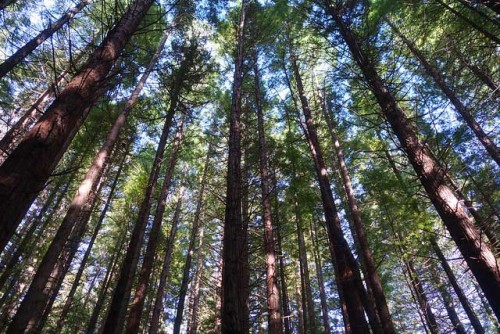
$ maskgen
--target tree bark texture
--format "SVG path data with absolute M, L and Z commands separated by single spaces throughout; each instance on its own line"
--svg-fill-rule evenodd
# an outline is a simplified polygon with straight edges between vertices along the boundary
M 221 328 L 223 334 L 244 333 L 248 317 L 247 300 L 244 293 L 245 287 L 240 286 L 240 276 L 245 260 L 243 252 L 245 248 L 240 242 L 240 236 L 244 231 L 244 223 L 242 217 L 242 184 L 241 161 L 241 104 L 243 73 L 243 62 L 244 58 L 243 43 L 247 1 L 242 1 L 237 32 L 237 48 L 232 93 L 229 136 L 229 151 L 227 173 L 226 203 L 224 224 L 222 286 L 222 301 Z
M 350 29 L 334 5 L 329 0 L 325 2 L 331 5 L 327 10 L 339 28 L 340 32 L 352 55 L 362 72 L 372 92 L 376 98 L 386 119 L 390 124 L 429 197 L 478 282 L 498 318 L 500 317 L 500 270 L 497 265 L 495 257 L 490 248 L 482 241 L 480 236 L 468 214 L 453 192 L 446 184 L 445 172 L 433 158 L 429 150 L 419 139 L 413 128 L 411 123 L 397 103 L 395 99 L 378 74 L 373 64 L 360 46 L 358 38 Z
M 90 108 L 99 97 L 99 92 L 109 72 L 152 4 L 154 0 L 136 0 L 130 7 L 118 23 L 108 34 L 101 44 L 90 57 L 87 63 L 64 88 L 42 117 L 0 167 L 0 225 L 0 249 L 3 249 L 36 196 L 50 176 L 75 134 L 78 127 L 86 117 Z

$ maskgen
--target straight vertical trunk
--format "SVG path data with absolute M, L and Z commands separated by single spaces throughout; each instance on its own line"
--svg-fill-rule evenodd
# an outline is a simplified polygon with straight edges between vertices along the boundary
M 452 270 L 440 248 L 437 243 L 435 239 L 431 238 L 430 243 L 434 252 L 438 258 L 440 262 L 441 266 L 445 272 L 452 287 L 469 319 L 470 322 L 476 334 L 484 334 L 485 331 L 480 321 L 472 307 L 467 297 L 462 289 L 458 283 L 456 278 Z
M 236 333 L 245 333 L 245 328 L 249 317 L 247 304 L 246 287 L 241 286 L 241 273 L 247 260 L 244 256 L 246 255 L 245 246 L 241 244 L 241 234 L 245 233 L 242 215 L 242 184 L 241 161 L 241 107 L 244 55 L 243 44 L 247 1 L 242 1 L 239 21 L 237 29 L 237 46 L 232 93 L 232 98 L 230 114 L 229 147 L 227 174 L 226 203 L 224 223 L 222 286 L 222 301 L 221 328 L 223 334 Z
M 75 134 L 79 126 L 87 116 L 89 109 L 98 99 L 109 72 L 152 4 L 154 0 L 136 0 L 91 56 L 87 63 L 64 88 L 42 117 L 0 167 L 0 220 L 0 250 L 3 250 L 31 204 L 50 176 Z
M 42 43 L 60 29 L 67 23 L 86 6 L 92 2 L 91 0 L 83 0 L 76 5 L 77 6 L 71 8 L 59 19 L 28 42 L 22 47 L 0 64 L 0 79 L 4 77 L 8 73 L 18 64 L 24 60 L 29 55 Z
M 298 328 L 298 333 L 301 334 L 306 334 L 305 321 L 303 306 L 303 301 L 302 294 L 303 288 L 302 290 L 301 285 L 298 281 L 295 284 L 295 291 L 297 306 Z M 296 276 L 297 278 L 301 278 L 302 274 L 301 267 L 299 260 L 297 260 L 297 272 Z
M 311 237 L 313 244 L 313 251 L 315 260 L 316 270 L 320 295 L 320 300 L 322 312 L 322 318 L 324 330 L 324 334 L 331 334 L 330 322 L 329 320 L 327 300 L 326 295 L 323 274 L 322 269 L 323 267 L 321 257 L 319 250 L 320 249 L 316 231 L 316 224 L 313 225 L 312 220 L 310 223 L 310 229 Z
M 403 35 L 400 31 L 390 20 L 385 20 L 394 32 L 404 43 L 408 48 L 420 62 L 428 75 L 432 77 L 437 85 L 445 95 L 451 102 L 457 111 L 465 121 L 467 125 L 473 132 L 477 138 L 481 143 L 494 161 L 500 166 L 500 150 L 477 122 L 470 112 L 470 111 L 460 100 L 448 85 L 438 69 L 427 60 L 422 52 L 417 48 L 415 44 Z
M 347 242 L 344 237 L 336 207 L 334 201 L 329 179 L 315 127 L 312 121 L 312 115 L 302 82 L 295 56 L 292 49 L 290 59 L 293 71 L 305 121 L 303 128 L 315 166 L 315 169 L 320 188 L 329 241 L 329 245 L 332 258 L 336 273 L 336 280 L 343 307 L 342 308 L 345 329 L 346 333 L 369 333 L 368 325 L 365 318 L 363 300 L 366 299 L 366 292 L 363 287 L 359 269 Z M 377 331 L 377 321 L 373 321 L 372 326 L 372 330 Z
M 151 228 L 142 266 L 139 272 L 139 277 L 137 286 L 130 309 L 125 332 L 128 334 L 138 333 L 146 296 L 154 263 L 154 259 L 161 231 L 161 227 L 167 202 L 167 198 L 176 164 L 179 150 L 183 133 L 184 123 L 184 116 L 180 122 L 179 126 L 171 147 L 170 155 L 160 192 L 158 196 L 158 201 L 153 221 Z M 179 196 L 182 198 L 184 189 L 182 188 Z
M 222 325 L 222 279 L 223 265 L 224 265 L 222 257 L 221 257 L 218 268 L 220 268 L 215 279 L 216 281 L 216 286 L 215 305 L 215 311 L 214 332 L 215 334 L 219 334 L 221 333 Z
M 264 230 L 264 247 L 265 253 L 266 281 L 268 316 L 268 323 L 269 333 L 274 334 L 279 334 L 283 332 L 280 311 L 279 293 L 277 281 L 276 259 L 271 206 L 270 194 L 270 183 L 268 166 L 267 145 L 265 135 L 263 109 L 261 100 L 260 83 L 260 76 L 257 64 L 258 60 L 256 55 L 254 68 L 255 84 L 255 99 L 258 118 L 259 157 L 261 183 L 261 189 Z
M 193 286 L 190 297 L 191 311 L 191 317 L 189 322 L 189 326 L 187 330 L 187 334 L 197 334 L 198 329 L 199 325 L 200 289 L 202 279 L 203 271 L 203 248 L 204 228 L 201 224 L 199 232 L 199 238 L 197 254 L 197 258 L 196 271 L 194 279 Z
M 181 213 L 183 196 L 183 187 L 179 196 L 172 221 L 172 226 L 170 230 L 162 266 L 162 270 L 160 276 L 159 286 L 155 298 L 152 317 L 150 323 L 149 334 L 155 334 L 159 333 L 160 318 L 162 310 L 167 280 L 170 268 L 173 250 L 175 246 L 175 240 Z
M 328 7 L 328 12 L 336 23 L 345 42 L 368 83 L 369 87 L 379 103 L 383 114 L 391 126 L 414 169 L 434 206 L 441 217 L 450 234 L 482 289 L 497 317 L 500 318 L 500 272 L 494 255 L 490 248 L 482 241 L 480 236 L 468 214 L 450 188 L 446 185 L 445 172 L 433 158 L 428 148 L 419 140 L 410 122 L 383 81 L 379 76 L 374 66 L 359 44 L 358 37 L 353 34 L 338 11 L 332 7 Z M 329 0 L 325 3 L 330 4 Z
M 189 280 L 189 276 L 191 268 L 191 264 L 195 246 L 196 240 L 200 226 L 203 222 L 200 220 L 203 208 L 203 202 L 209 167 L 210 159 L 212 152 L 212 145 L 210 142 L 207 152 L 203 169 L 201 181 L 196 206 L 189 244 L 185 261 L 179 296 L 173 333 L 176 334 L 180 333 L 180 329 L 182 322 L 185 300 L 188 288 Z M 202 243 L 201 239 L 202 235 L 200 234 L 200 239 L 198 247 L 201 247 Z M 198 290 L 199 288 L 199 282 L 194 282 L 194 285 L 198 284 Z M 201 270 L 199 266 L 197 270 Z

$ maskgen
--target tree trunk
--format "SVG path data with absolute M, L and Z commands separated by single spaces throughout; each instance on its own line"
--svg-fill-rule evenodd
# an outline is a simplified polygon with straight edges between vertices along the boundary
M 470 110 L 464 105 L 447 84 L 437 68 L 429 62 L 421 51 L 417 48 L 415 44 L 403 35 L 400 31 L 388 18 L 386 21 L 393 31 L 404 43 L 408 48 L 420 62 L 428 75 L 432 77 L 437 85 L 448 98 L 454 106 L 456 110 L 462 117 L 494 161 L 500 166 L 500 151 L 495 144 L 476 121 L 470 112 Z
M 115 191 L 117 185 L 128 154 L 129 149 L 133 140 L 129 140 L 122 159 L 120 163 L 112 184 L 105 204 L 98 219 L 84 255 L 81 261 L 79 268 L 72 285 L 70 292 L 69 292 L 58 320 L 55 332 L 57 333 L 61 333 L 68 313 L 72 305 L 74 296 L 80 283 L 80 280 L 82 276 L 95 241 L 96 240 L 109 208 L 110 208 L 112 201 L 114 197 Z
M 458 11 L 444 2 L 440 0 L 434 0 L 455 15 L 460 19 L 475 29 L 485 37 L 490 40 L 497 44 L 500 44 L 500 38 L 497 37 L 493 34 L 486 30 L 482 27 L 474 22 Z M 494 4 L 485 4 L 489 7 L 493 9 Z M 497 3 L 496 7 L 500 9 L 500 7 Z M 487 1 L 489 2 L 493 2 L 493 0 L 491 1 Z
M 150 322 L 149 334 L 157 334 L 159 331 L 160 317 L 161 315 L 167 280 L 170 268 L 172 255 L 178 226 L 180 219 L 184 188 L 181 188 L 172 221 L 172 225 L 167 243 L 162 269 L 160 276 L 159 286 L 156 295 L 153 310 L 152 318 Z
M 485 331 L 481 323 L 464 292 L 460 286 L 452 270 L 440 248 L 434 238 L 430 238 L 430 243 L 434 252 L 437 256 L 440 262 L 441 266 L 445 272 L 451 285 L 453 288 L 463 308 L 467 315 L 472 326 L 477 334 L 484 334 Z
M 200 293 L 200 288 L 202 279 L 203 269 L 203 252 L 202 250 L 203 246 L 204 228 L 201 224 L 199 232 L 199 238 L 197 254 L 197 258 L 196 271 L 190 297 L 191 313 L 191 317 L 187 331 L 188 334 L 197 334 L 198 329 L 199 325 L 199 315 Z
M 107 267 L 105 276 L 103 280 L 102 286 L 98 294 L 98 298 L 93 310 L 86 330 L 86 334 L 94 334 L 97 324 L 98 318 L 104 305 L 106 294 L 113 280 L 114 275 L 116 272 L 116 267 L 119 261 L 120 255 L 123 248 L 124 242 L 126 238 L 126 233 L 122 233 L 124 234 L 119 238 L 115 248 L 115 252 L 113 253 L 112 258 Z
M 310 222 L 310 227 L 311 239 L 313 243 L 313 250 L 316 268 L 316 272 L 317 276 L 320 295 L 320 300 L 322 312 L 322 318 L 324 330 L 324 334 L 331 334 L 330 322 L 329 320 L 327 300 L 326 295 L 323 275 L 322 270 L 323 267 L 321 257 L 319 250 L 320 248 L 318 240 L 315 226 L 317 225 L 315 223 L 313 227 L 312 219 Z
M 86 6 L 92 2 L 92 0 L 83 0 L 76 5 L 77 6 L 71 8 L 60 18 L 57 21 L 41 32 L 13 54 L 0 64 L 0 79 L 4 77 L 8 73 L 18 64 L 24 60 L 29 55 L 41 44 L 47 39 L 49 38 L 67 23 Z M 2 6 L 0 3 L 0 9 Z
M 449 318 L 453 326 L 454 331 L 458 334 L 466 334 L 465 328 L 461 322 L 453 304 L 453 300 L 451 295 L 446 284 L 442 281 L 436 266 L 433 262 L 431 268 L 431 273 L 434 284 L 437 288 L 441 296 L 446 310 Z
M 244 30 L 247 4 L 243 0 L 241 7 L 239 23 L 237 29 L 237 50 L 236 54 L 230 118 L 229 144 L 229 151 L 227 173 L 226 204 L 224 223 L 222 286 L 222 301 L 221 328 L 223 334 L 234 333 L 245 333 L 245 328 L 249 318 L 246 294 L 247 287 L 240 286 L 240 275 L 247 260 L 244 256 L 245 247 L 240 242 L 241 234 L 245 233 L 242 215 L 242 184 L 241 161 L 241 104 L 243 73 L 243 62 L 244 58 L 243 47 Z
M 306 136 L 311 155 L 315 165 L 315 169 L 320 188 L 329 241 L 329 245 L 332 258 L 336 273 L 336 280 L 341 300 L 344 323 L 346 333 L 369 333 L 368 325 L 365 318 L 363 301 L 366 297 L 359 270 L 347 242 L 344 237 L 329 181 L 321 149 L 315 127 L 312 121 L 312 113 L 306 96 L 293 50 L 291 50 L 290 60 L 294 75 L 298 94 L 302 106 L 302 110 L 305 120 L 305 124 L 302 124 L 304 133 Z M 378 331 L 376 320 L 372 321 L 372 330 Z
M 445 172 L 432 157 L 427 147 L 419 140 L 410 122 L 376 71 L 374 66 L 360 46 L 358 39 L 350 30 L 337 10 L 332 7 L 328 7 L 328 11 L 340 29 L 341 34 L 376 98 L 386 118 L 399 140 L 422 184 L 452 237 L 480 285 L 498 318 L 500 318 L 500 291 L 500 271 L 497 266 L 495 256 L 489 247 L 484 243 L 467 213 L 451 190 L 446 184 Z M 327 4 L 331 1 L 327 0 Z
M 212 154 L 212 143 L 210 143 L 208 147 L 207 154 L 204 165 L 202 175 L 196 206 L 189 244 L 185 261 L 178 302 L 173 332 L 175 334 L 179 334 L 182 322 L 185 300 L 188 288 L 191 265 L 193 255 L 197 236 L 200 228 L 202 228 L 203 221 L 200 219 L 202 214 L 205 189 L 207 181 L 211 154 Z M 195 282 L 198 278 L 198 274 L 197 272 L 194 284 L 194 288 L 198 290 L 197 295 L 199 292 L 199 286 L 200 282 Z M 202 232 L 200 232 L 198 247 L 200 248 L 202 244 Z M 201 253 L 199 250 L 198 258 L 201 259 Z M 202 264 L 198 264 L 201 265 L 196 269 L 201 272 L 200 268 Z M 195 319 L 197 315 L 192 317 Z M 189 333 L 189 328 L 187 332 Z
M 254 69 L 255 89 L 255 103 L 257 111 L 258 121 L 259 155 L 259 161 L 261 181 L 261 189 L 264 230 L 264 248 L 265 252 L 266 276 L 267 303 L 268 311 L 268 329 L 270 334 L 281 334 L 283 331 L 280 310 L 279 292 L 277 282 L 276 259 L 272 217 L 270 183 L 268 165 L 268 160 L 267 145 L 265 135 L 263 109 L 261 99 L 261 91 L 260 76 L 257 64 L 258 60 L 256 55 Z
M 170 150 L 170 155 L 160 192 L 158 196 L 158 201 L 153 221 L 150 232 L 145 254 L 144 253 L 143 263 L 138 275 L 139 279 L 130 309 L 125 332 L 128 334 L 138 333 L 146 296 L 154 263 L 154 259 L 159 239 L 163 217 L 166 208 L 167 198 L 171 184 L 173 175 L 177 161 L 178 154 L 182 139 L 185 117 L 183 116 L 181 120 Z M 180 199 L 183 195 L 183 188 L 180 193 Z
M 297 306 L 298 328 L 298 333 L 301 334 L 306 334 L 304 314 L 302 293 L 303 289 L 301 287 L 301 283 L 297 282 L 295 284 L 295 291 Z M 302 276 L 301 266 L 299 260 L 297 260 L 297 269 L 296 278 L 301 278 Z
M 348 170 L 345 161 L 344 154 L 336 133 L 335 125 L 327 106 L 326 97 L 323 97 L 321 102 L 323 111 L 330 133 L 335 150 L 338 165 L 352 220 L 354 229 L 353 233 L 360 249 L 360 253 L 361 263 L 364 267 L 366 275 L 365 276 L 366 283 L 372 293 L 379 317 L 383 328 L 383 332 L 387 334 L 391 333 L 395 333 L 395 331 L 380 278 L 376 269 L 376 264 L 371 251 L 361 217 L 361 214 L 358 207 Z
M 152 4 L 154 0 L 136 0 L 121 19 L 91 56 L 87 63 L 64 88 L 42 117 L 0 167 L 0 225 L 0 250 L 3 250 L 8 241 L 14 233 L 19 223 L 31 204 L 50 176 L 75 134 L 77 129 L 87 115 L 90 107 L 99 97 L 100 89 L 105 83 L 106 76 Z

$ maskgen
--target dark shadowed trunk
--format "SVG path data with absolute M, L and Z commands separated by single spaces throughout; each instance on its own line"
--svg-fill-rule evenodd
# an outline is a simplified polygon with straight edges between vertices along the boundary
M 167 197 L 169 192 L 181 142 L 184 128 L 185 116 L 182 116 L 178 129 L 170 149 L 170 155 L 164 177 L 160 192 L 158 196 L 158 201 L 153 221 L 151 228 L 142 266 L 138 274 L 139 277 L 136 289 L 132 302 L 126 326 L 126 333 L 131 334 L 138 333 L 146 296 L 154 263 L 155 256 L 161 231 L 162 222 L 167 203 Z M 182 190 L 180 196 L 182 199 Z
M 75 134 L 76 130 L 86 117 L 90 108 L 97 100 L 102 87 L 106 81 L 106 77 L 152 4 L 154 0 L 136 0 L 91 56 L 87 63 L 64 88 L 42 117 L 0 167 L 0 218 L 0 251 L 4 248 L 31 204 L 41 190 L 53 171 Z
M 224 224 L 222 286 L 222 301 L 221 328 L 223 334 L 234 333 L 245 333 L 245 328 L 249 318 L 246 296 L 245 298 L 247 288 L 241 286 L 241 274 L 244 264 L 248 260 L 244 257 L 246 248 L 241 243 L 241 234 L 245 233 L 242 215 L 242 184 L 241 161 L 241 103 L 244 59 L 243 42 L 247 1 L 243 1 L 241 5 L 240 17 L 237 29 L 237 43 L 230 115 L 229 144 L 229 149 L 227 173 L 226 203 Z
M 172 220 L 172 225 L 170 231 L 162 264 L 162 270 L 160 276 L 159 286 L 155 298 L 152 317 L 150 323 L 149 334 L 156 334 L 159 332 L 160 318 L 162 311 L 163 303 L 165 295 L 165 291 L 172 258 L 172 254 L 175 246 L 175 239 L 182 209 L 183 194 L 184 188 L 181 188 Z
M 343 38 L 362 72 L 372 92 L 375 96 L 381 108 L 382 113 L 390 124 L 429 197 L 482 289 L 496 315 L 500 319 L 500 271 L 497 265 L 495 257 L 488 245 L 482 242 L 481 238 L 466 210 L 459 201 L 453 192 L 446 184 L 445 172 L 433 158 L 428 149 L 418 138 L 411 123 L 397 103 L 395 98 L 378 74 L 373 64 L 359 44 L 358 38 L 351 30 L 339 13 L 339 9 L 334 7 L 329 0 L 325 3 L 332 5 L 327 10 L 337 25 Z

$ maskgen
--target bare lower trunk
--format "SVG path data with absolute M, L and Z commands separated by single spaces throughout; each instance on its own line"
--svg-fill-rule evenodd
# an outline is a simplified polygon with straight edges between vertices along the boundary
M 196 271 L 194 279 L 193 286 L 190 297 L 192 307 L 191 308 L 191 317 L 187 331 L 188 334 L 197 334 L 199 323 L 200 292 L 200 288 L 203 274 L 203 245 L 204 229 L 202 224 L 199 231 L 199 238 L 197 254 L 197 258 Z
M 178 226 L 180 219 L 182 205 L 183 195 L 181 190 L 177 203 L 172 221 L 172 226 L 170 230 L 169 236 L 162 265 L 162 270 L 160 276 L 159 286 L 155 298 L 152 317 L 150 323 L 149 334 L 155 334 L 159 333 L 160 317 L 161 315 L 167 280 L 170 268 L 173 250 L 175 246 L 175 240 Z
M 136 0 L 91 56 L 87 63 L 64 88 L 42 117 L 0 167 L 0 220 L 0 250 L 3 250 L 8 241 L 14 233 L 22 218 L 37 195 L 41 191 L 75 134 L 77 129 L 86 117 L 90 108 L 98 99 L 106 82 L 106 77 L 153 2 L 153 0 Z
M 149 236 L 148 242 L 144 256 L 143 263 L 138 275 L 138 281 L 136 289 L 130 309 L 125 332 L 128 334 L 138 333 L 146 296 L 154 263 L 154 259 L 161 231 L 161 227 L 167 202 L 167 197 L 171 184 L 183 133 L 184 123 L 184 116 L 179 126 L 175 137 L 171 147 L 170 156 L 160 192 L 158 196 L 158 201 L 154 217 Z M 179 196 L 182 198 L 183 194 L 183 188 Z
M 375 68 L 359 44 L 358 37 L 352 33 L 342 17 L 334 7 L 328 7 L 328 12 L 333 18 L 340 30 L 342 36 L 377 100 L 385 117 L 390 124 L 429 197 L 478 282 L 498 318 L 500 318 L 500 294 L 500 271 L 497 265 L 495 257 L 489 246 L 482 242 L 481 238 L 466 210 L 461 204 L 450 188 L 446 185 L 445 172 L 433 158 L 428 149 L 418 138 L 412 125 L 404 113 L 399 107 L 396 100 L 377 73 Z
M 194 217 L 189 244 L 185 261 L 179 296 L 173 333 L 176 334 L 180 333 L 180 329 L 182 322 L 185 300 L 188 288 L 190 269 L 191 271 L 191 264 L 198 232 L 202 224 L 201 216 L 203 208 L 203 204 L 205 189 L 207 181 L 210 159 L 212 152 L 212 145 L 210 143 L 208 148 L 202 175 Z M 199 282 L 194 282 L 195 287 L 199 294 Z M 198 247 L 201 247 L 202 243 L 201 239 L 202 235 L 200 233 L 200 239 Z M 198 270 L 202 271 L 198 266 Z M 199 257 L 200 259 L 201 254 L 200 252 Z M 198 287 L 196 288 L 197 283 Z
M 290 58 L 298 94 L 302 108 L 303 115 L 305 120 L 302 124 L 303 130 L 307 140 L 312 158 L 315 165 L 315 169 L 320 188 L 329 241 L 329 246 L 336 274 L 336 280 L 341 300 L 345 329 L 346 333 L 369 333 L 368 325 L 366 321 L 364 312 L 366 307 L 370 320 L 371 329 L 377 332 L 380 327 L 369 305 L 363 302 L 366 298 L 366 292 L 363 287 L 360 272 L 347 242 L 344 237 L 329 181 L 327 170 L 324 161 L 315 126 L 312 120 L 312 115 L 307 98 L 305 95 L 303 86 L 293 49 Z
M 361 262 L 364 267 L 366 275 L 366 283 L 373 296 L 376 308 L 383 328 L 383 332 L 387 334 L 396 332 L 395 331 L 380 278 L 376 269 L 376 264 L 371 251 L 361 217 L 352 185 L 349 173 L 346 165 L 343 151 L 337 136 L 333 120 L 329 112 L 325 98 L 324 96 L 322 99 L 323 112 L 329 128 L 337 159 L 338 165 L 343 183 L 343 185 L 351 215 L 354 229 L 353 234 L 359 246 Z
M 435 239 L 430 239 L 430 243 L 434 252 L 437 256 L 440 262 L 441 266 L 445 272 L 452 287 L 469 319 L 470 322 L 474 329 L 476 334 L 481 334 L 486 333 L 481 323 L 471 305 L 469 302 L 469 300 L 462 289 L 458 283 L 456 278 L 452 270 L 440 248 L 437 243 Z
M 230 118 L 229 141 L 229 149 L 227 173 L 226 203 L 224 223 L 222 286 L 222 301 L 221 328 L 223 334 L 232 333 L 245 333 L 245 328 L 249 318 L 246 295 L 247 287 L 241 286 L 241 278 L 247 258 L 246 246 L 241 244 L 241 235 L 246 234 L 242 217 L 242 184 L 241 161 L 241 104 L 243 73 L 243 44 L 246 10 L 247 2 L 243 1 L 241 5 L 240 17 L 237 30 L 237 50 L 236 54 Z

